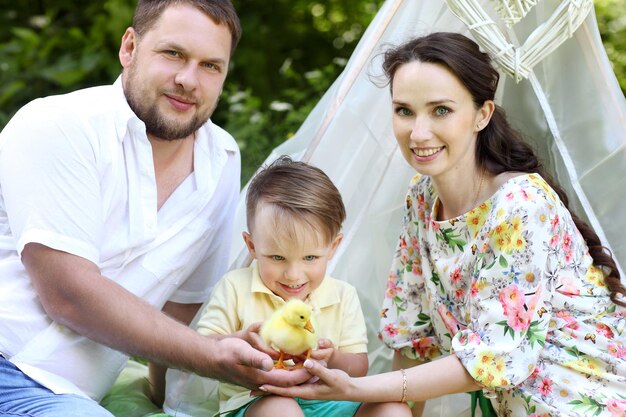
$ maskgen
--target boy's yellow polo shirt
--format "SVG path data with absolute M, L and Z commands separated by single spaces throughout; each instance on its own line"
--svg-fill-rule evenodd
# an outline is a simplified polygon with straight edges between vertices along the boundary
M 225 275 L 216 286 L 209 302 L 204 309 L 197 325 L 198 332 L 205 335 L 216 334 L 227 335 L 247 328 L 254 323 L 261 322 L 270 317 L 273 312 L 284 305 L 286 301 L 271 292 L 263 283 L 258 273 L 258 269 L 254 266 L 232 271 Z M 305 302 L 312 307 L 316 321 L 316 332 L 320 338 L 330 339 L 337 350 L 349 353 L 367 353 L 367 338 L 365 321 L 355 287 L 343 281 L 326 276 L 318 288 L 311 293 Z M 220 408 L 221 412 L 238 408 L 244 405 L 252 399 L 247 389 L 230 384 L 220 383 Z

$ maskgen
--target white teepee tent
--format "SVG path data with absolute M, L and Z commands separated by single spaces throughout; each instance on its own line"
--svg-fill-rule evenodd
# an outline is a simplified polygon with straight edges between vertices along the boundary
M 400 155 L 391 128 L 391 107 L 388 87 L 382 86 L 381 53 L 387 46 L 397 44 L 411 37 L 437 31 L 451 31 L 470 35 L 498 60 L 503 73 L 511 75 L 502 77 L 498 96 L 512 123 L 533 140 L 540 154 L 566 188 L 576 211 L 587 218 L 622 266 L 626 264 L 626 240 L 620 234 L 626 227 L 626 216 L 621 215 L 626 207 L 626 104 L 601 42 L 591 0 L 387 0 L 362 38 L 345 69 L 311 113 L 295 136 L 273 151 L 267 162 L 285 154 L 320 167 L 330 176 L 342 193 L 349 214 L 343 230 L 344 239 L 328 273 L 357 287 L 368 325 L 371 374 L 388 369 L 391 352 L 380 344 L 377 338 L 378 319 L 389 267 L 399 230 L 406 187 L 413 172 Z M 185 406 L 196 395 L 205 396 L 214 391 L 214 385 L 208 380 L 199 385 L 174 373 L 169 373 L 166 409 L 181 415 L 198 415 L 198 411 Z M 240 235 L 245 228 L 244 189 L 238 211 L 235 243 L 231 255 L 233 267 L 246 266 L 250 261 Z M 424 416 L 468 415 L 469 400 L 430 402 Z

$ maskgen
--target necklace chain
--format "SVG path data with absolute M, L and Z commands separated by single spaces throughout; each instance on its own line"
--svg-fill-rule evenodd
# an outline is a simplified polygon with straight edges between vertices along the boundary
M 476 205 L 480 202 L 479 200 L 481 192 L 485 177 L 485 171 L 484 169 L 480 171 L 480 179 L 479 184 L 474 200 L 472 209 L 476 207 Z M 444 217 L 443 210 L 443 206 L 440 199 L 438 197 L 436 204 L 436 219 L 441 221 Z
M 479 186 L 478 187 L 474 202 L 474 205 L 476 205 L 481 202 L 479 200 L 480 196 L 480 192 L 481 192 L 485 177 L 485 171 L 483 170 L 481 170 Z

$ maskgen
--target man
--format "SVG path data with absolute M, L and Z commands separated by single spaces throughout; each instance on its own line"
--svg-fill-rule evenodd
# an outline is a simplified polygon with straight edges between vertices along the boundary
M 111 416 L 96 403 L 112 385 L 130 354 L 151 360 L 150 372 L 153 400 L 161 401 L 164 370 L 168 365 L 253 388 L 264 382 L 289 385 L 308 379 L 306 372 L 271 371 L 271 358 L 239 340 L 204 338 L 187 327 L 216 280 L 226 271 L 234 211 L 239 193 L 240 155 L 234 139 L 209 120 L 218 100 L 227 73 L 230 57 L 240 36 L 239 20 L 229 0 L 139 0 L 132 26 L 123 34 L 119 55 L 123 73 L 113 86 L 103 86 L 33 101 L 20 110 L 0 134 L 0 354 L 0 415 L 64 416 Z

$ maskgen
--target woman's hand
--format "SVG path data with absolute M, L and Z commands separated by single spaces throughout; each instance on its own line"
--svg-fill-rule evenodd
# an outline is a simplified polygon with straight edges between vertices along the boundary
M 313 377 L 320 378 L 317 382 L 288 387 L 279 387 L 267 384 L 261 386 L 259 389 L 264 392 L 282 396 L 297 397 L 308 399 L 316 399 L 325 400 L 329 399 L 340 400 L 354 400 L 356 390 L 355 379 L 351 378 L 346 372 L 338 369 L 329 369 L 314 360 L 308 360 L 304 362 L 304 367 Z
M 285 396 L 295 396 L 307 399 L 356 401 L 372 403 L 377 402 L 397 402 L 402 399 L 419 402 L 449 394 L 473 391 L 481 388 L 464 367 L 456 355 L 453 354 L 430 362 L 401 371 L 395 371 L 360 377 L 351 377 L 343 370 L 326 368 L 315 360 L 305 360 L 304 367 L 311 376 L 319 378 L 317 382 L 290 386 L 284 383 L 282 388 L 268 382 L 258 387 L 262 392 Z

